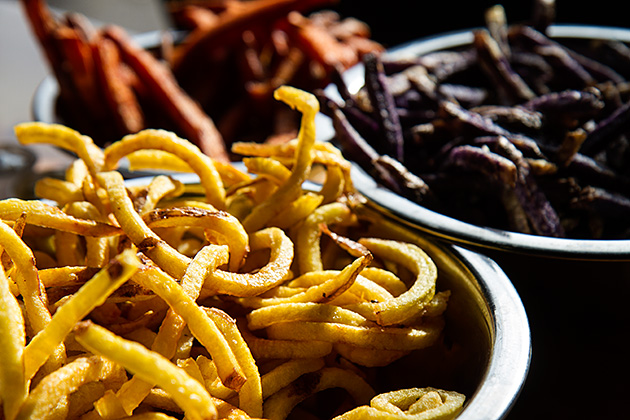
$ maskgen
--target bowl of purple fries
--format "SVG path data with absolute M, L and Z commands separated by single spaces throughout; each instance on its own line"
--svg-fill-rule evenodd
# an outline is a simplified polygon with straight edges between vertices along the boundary
M 559 258 L 597 260 L 630 260 L 630 29 L 567 24 L 556 25 L 540 17 L 526 23 L 507 24 L 502 6 L 495 6 L 486 12 L 486 26 L 429 37 L 394 48 L 381 55 L 367 55 L 363 63 L 336 77 L 335 82 L 320 94 L 321 110 L 330 118 L 336 131 L 333 140 L 353 163 L 353 174 L 357 189 L 376 207 L 388 214 L 440 239 L 466 246 Z

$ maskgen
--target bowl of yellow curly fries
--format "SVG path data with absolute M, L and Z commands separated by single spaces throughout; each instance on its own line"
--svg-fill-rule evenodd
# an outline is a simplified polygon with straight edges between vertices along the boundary
M 504 418 L 517 398 L 528 372 L 531 346 L 528 322 L 522 303 L 506 275 L 490 259 L 462 248 L 435 242 L 364 205 L 365 199 L 353 189 L 349 162 L 329 143 L 316 143 L 314 117 L 319 107 L 314 95 L 283 85 L 274 96 L 302 114 L 298 138 L 286 144 L 235 143 L 232 151 L 243 156 L 242 166 L 219 163 L 201 152 L 198 147 L 168 131 L 148 129 L 126 136 L 104 148 L 96 147 L 91 138 L 63 125 L 27 122 L 14 128 L 21 144 L 48 143 L 70 151 L 77 157 L 61 178 L 41 178 L 35 187 L 39 200 L 8 199 L 0 201 L 0 269 L 0 342 L 4 353 L 0 369 L 0 397 L 3 419 L 215 419 L 368 418 L 443 419 Z M 163 170 L 163 174 L 126 181 L 116 167 L 124 157 L 131 170 Z

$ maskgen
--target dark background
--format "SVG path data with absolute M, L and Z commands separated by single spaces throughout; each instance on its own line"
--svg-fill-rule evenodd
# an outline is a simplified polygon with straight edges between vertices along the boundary
M 496 4 L 503 5 L 509 23 L 523 22 L 531 16 L 534 2 L 530 0 L 510 1 L 458 1 L 438 0 L 434 1 L 404 0 L 369 1 L 359 0 L 341 0 L 334 8 L 344 15 L 356 17 L 368 23 L 372 30 L 372 38 L 390 47 L 422 37 L 443 32 L 480 26 L 484 25 L 484 10 Z M 630 16 L 625 11 L 624 2 L 609 0 L 582 2 L 565 0 L 556 2 L 556 23 L 580 23 L 626 27 L 630 27 Z

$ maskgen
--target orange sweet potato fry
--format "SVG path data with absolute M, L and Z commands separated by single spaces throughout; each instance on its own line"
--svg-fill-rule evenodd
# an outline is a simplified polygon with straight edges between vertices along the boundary
M 169 68 L 135 43 L 122 28 L 115 26 L 109 26 L 103 29 L 104 36 L 114 41 L 120 50 L 124 61 L 133 69 L 142 83 L 147 85 L 149 94 L 160 104 L 176 125 L 181 135 L 197 145 L 206 154 L 220 161 L 229 162 L 228 154 L 222 137 L 211 119 L 200 107 L 178 84 Z
M 323 65 L 327 69 L 331 69 L 337 65 L 341 66 L 345 69 L 355 64 L 359 61 L 356 51 L 347 45 L 340 42 L 323 27 L 314 23 L 298 12 L 293 11 L 289 14 L 287 20 L 289 24 L 288 29 L 291 35 L 295 37 L 296 41 L 310 58 Z
M 118 129 L 122 133 L 134 133 L 143 129 L 145 125 L 143 113 L 139 103 L 131 86 L 126 84 L 124 76 L 122 73 L 120 60 L 118 51 L 114 43 L 108 39 L 102 39 L 93 44 L 93 50 L 98 80 L 109 108 L 112 112 L 112 117 Z

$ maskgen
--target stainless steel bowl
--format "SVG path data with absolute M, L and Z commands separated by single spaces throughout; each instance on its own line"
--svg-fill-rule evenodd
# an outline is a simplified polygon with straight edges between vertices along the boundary
M 506 418 L 517 399 L 527 376 L 531 357 L 531 345 L 529 325 L 526 313 L 521 301 L 512 284 L 504 272 L 489 258 L 466 249 L 434 241 L 417 231 L 383 216 L 369 207 L 360 209 L 363 218 L 371 220 L 369 234 L 378 237 L 408 241 L 417 244 L 431 256 L 438 268 L 438 289 L 452 291 L 446 313 L 445 346 L 437 346 L 416 352 L 390 365 L 379 379 L 382 384 L 393 383 L 411 387 L 431 386 L 465 393 L 467 398 L 464 409 L 457 418 L 468 420 L 488 419 L 495 420 Z M 198 177 L 193 174 L 174 174 L 170 175 L 187 184 L 198 184 Z M 126 181 L 129 186 L 146 185 L 151 178 L 137 178 Z
M 374 206 L 420 229 L 428 234 L 449 242 L 475 248 L 481 251 L 488 249 L 557 258 L 583 260 L 619 260 L 630 261 L 630 240 L 610 240 L 564 239 L 531 235 L 474 225 L 428 209 L 400 196 L 379 184 L 355 163 L 353 175 L 357 189 L 369 199 Z M 392 59 L 417 56 L 431 52 L 461 47 L 471 44 L 473 37 L 473 30 L 464 30 L 425 38 L 391 49 L 387 53 Z M 582 39 L 612 39 L 630 42 L 630 29 L 580 25 L 552 25 L 547 33 L 553 38 Z M 351 92 L 356 92 L 364 85 L 363 67 L 359 64 L 342 75 Z M 339 97 L 334 87 L 330 86 L 326 92 L 333 97 Z

